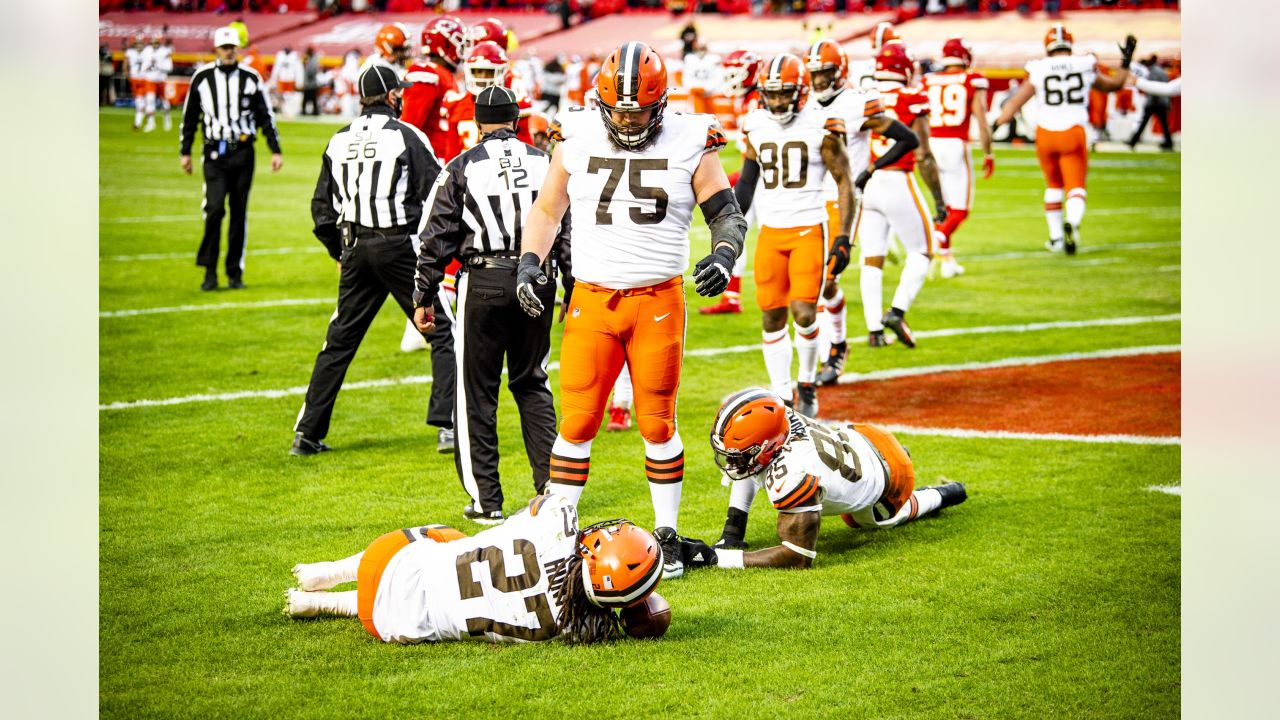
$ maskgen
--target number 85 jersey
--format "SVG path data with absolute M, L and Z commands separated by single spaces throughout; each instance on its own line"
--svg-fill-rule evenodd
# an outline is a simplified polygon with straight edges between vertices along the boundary
M 689 262 L 689 232 L 696 200 L 691 180 L 705 152 L 716 152 L 727 143 L 714 115 L 665 112 L 657 138 L 637 152 L 623 149 L 612 143 L 598 109 L 574 108 L 557 116 L 549 135 L 557 143 L 562 162 L 569 175 L 568 190 L 572 220 L 574 278 L 614 290 L 648 287 L 684 274 Z
M 1097 59 L 1090 55 L 1072 55 L 1040 58 L 1027 63 L 1028 80 L 1035 89 L 1037 105 L 1035 118 L 1038 126 L 1051 131 L 1063 131 L 1076 126 L 1087 127 L 1089 92 L 1097 76 Z
M 851 514 L 874 505 L 885 491 L 885 469 L 880 457 L 869 441 L 849 425 L 825 426 L 788 410 L 788 418 L 791 424 L 790 438 L 759 478 L 778 512 L 795 512 L 819 511 L 822 516 Z

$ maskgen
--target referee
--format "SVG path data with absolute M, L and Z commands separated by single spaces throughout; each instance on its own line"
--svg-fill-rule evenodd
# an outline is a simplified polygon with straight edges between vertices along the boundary
M 322 350 L 318 354 L 304 403 L 297 419 L 291 455 L 311 455 L 331 449 L 323 441 L 328 431 L 334 404 L 347 370 L 367 330 L 390 293 L 408 317 L 413 318 L 414 273 L 427 196 L 441 169 L 423 133 L 398 119 L 403 83 L 391 68 L 376 64 L 363 72 L 358 81 L 363 114 L 334 135 L 327 145 L 311 206 L 316 235 L 341 267 L 336 311 L 331 318 Z
M 497 524 L 503 520 L 497 437 L 497 401 L 505 355 L 510 390 L 519 409 L 525 447 L 537 493 L 541 493 L 549 480 L 549 462 L 556 431 L 554 403 L 545 368 L 550 350 L 551 312 L 532 318 L 522 311 L 516 296 L 516 270 L 521 251 L 521 232 L 549 166 L 549 155 L 515 138 L 519 112 L 515 95 L 507 88 L 496 86 L 483 89 L 475 99 L 475 115 L 482 141 L 450 162 L 438 178 L 428 201 L 428 215 L 417 265 L 415 322 L 424 333 L 434 327 L 433 303 L 442 281 L 444 268 L 455 255 L 461 259 L 465 270 L 458 287 L 455 334 L 458 375 L 455 409 L 456 465 L 463 488 L 471 498 L 462 515 L 481 524 Z M 569 223 L 567 214 L 553 254 L 562 270 L 566 309 L 573 286 L 569 255 Z M 556 288 L 549 282 L 537 290 L 545 307 L 552 307 Z M 556 267 L 550 259 L 544 272 L 552 277 Z
M 199 71 L 193 76 L 184 107 L 180 139 L 181 167 L 185 173 L 192 174 L 192 150 L 197 122 L 202 124 L 204 143 L 202 154 L 204 181 L 203 210 L 205 229 L 195 263 L 206 268 L 201 291 L 217 289 L 217 265 L 225 203 L 229 205 L 228 243 L 225 266 L 229 289 L 243 288 L 244 254 L 247 230 L 247 203 L 254 171 L 254 140 L 260 127 L 271 151 L 271 166 L 274 173 L 282 168 L 281 150 L 275 120 L 266 97 L 263 80 L 254 69 L 238 63 L 237 50 L 242 42 L 234 27 L 221 27 L 213 33 L 217 63 Z

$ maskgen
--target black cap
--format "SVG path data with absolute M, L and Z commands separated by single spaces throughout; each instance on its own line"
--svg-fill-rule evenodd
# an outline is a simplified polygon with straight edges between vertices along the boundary
M 359 78 L 359 88 L 361 97 L 366 98 L 385 94 L 396 88 L 409 88 L 409 83 L 403 82 L 391 68 L 383 65 L 374 65 L 362 72 Z
M 519 118 L 519 109 L 515 95 L 510 89 L 495 85 L 482 90 L 475 100 L 475 118 L 477 123 L 488 124 L 503 124 L 511 122 Z

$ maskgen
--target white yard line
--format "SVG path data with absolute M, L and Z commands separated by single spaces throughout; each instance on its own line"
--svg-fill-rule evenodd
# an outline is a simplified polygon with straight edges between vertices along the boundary
M 1157 272 L 1180 272 L 1181 268 L 1181 265 L 1167 265 L 1155 268 Z
M 1066 263 L 1066 267 L 1074 267 L 1095 266 L 1118 263 L 1127 262 L 1126 258 L 1112 257 L 1099 258 L 1082 260 L 1077 260 Z
M 285 299 L 243 303 L 224 303 L 197 305 L 189 305 L 109 311 L 99 312 L 99 318 L 116 318 L 155 314 L 178 313 L 219 310 L 264 308 L 290 306 L 333 305 L 336 301 L 333 297 L 325 298 Z
M 1078 252 L 1082 254 L 1086 253 L 1105 252 L 1121 250 L 1136 250 L 1178 247 L 1182 245 L 1181 241 L 1165 241 L 1159 242 L 1119 243 L 1110 245 L 1090 246 L 1081 247 Z M 1057 255 L 1044 250 L 1036 251 L 1022 251 L 984 254 L 962 255 L 957 258 L 964 261 L 973 261 L 1008 260 L 1034 258 L 1053 258 Z
M 1181 314 L 1170 314 L 1150 316 L 1139 316 L 1066 321 L 1051 321 L 1011 325 L 981 326 L 920 331 L 913 334 L 918 338 L 945 337 L 959 335 L 1006 333 L 1023 333 L 1047 330 L 1136 325 L 1180 321 Z
M 194 252 L 175 252 L 173 253 L 149 253 L 129 255 L 102 256 L 99 261 L 124 262 L 163 260 L 194 260 Z M 274 248 L 252 249 L 246 250 L 246 255 L 277 255 L 327 253 L 327 249 L 319 245 L 295 248 Z
M 895 434 L 935 436 L 968 439 L 986 439 L 1021 440 L 1150 445 L 1181 445 L 1181 437 L 1171 436 L 1105 435 L 1083 435 L 1052 433 L 1037 433 L 977 430 L 954 428 L 931 428 L 875 423 Z
M 1158 492 L 1178 496 L 1182 496 L 1182 488 L 1178 485 L 1173 486 L 1150 486 L 1146 489 L 1153 492 Z
M 1041 365 L 1050 363 L 1147 355 L 1175 352 L 1180 352 L 1181 345 L 1154 345 L 1146 346 L 1039 356 L 1006 358 L 1000 360 L 902 368 L 894 368 L 866 373 L 847 373 L 841 376 L 838 382 L 843 385 L 925 375 Z
M 179 215 L 166 215 L 132 216 L 99 218 L 100 224 L 132 224 L 190 222 L 194 224 L 202 222 L 194 213 Z M 286 211 L 258 211 L 252 214 L 251 218 L 274 217 L 289 217 L 298 216 L 298 212 Z
M 1027 358 L 1015 358 L 984 363 L 894 369 L 861 375 L 847 374 L 840 379 L 841 384 L 969 369 L 982 369 L 1101 357 L 1115 357 L 1177 351 L 1181 346 L 1165 345 L 1130 348 Z M 176 405 L 200 402 L 217 402 L 256 398 L 276 398 L 305 394 L 306 386 L 297 386 L 292 388 L 191 395 L 171 398 L 119 401 L 98 405 L 100 411 Z M 1061 327 L 1089 327 L 1092 322 L 1101 325 L 1134 324 L 1141 322 L 1161 322 L 1178 319 L 1179 314 L 1144 318 L 1105 318 L 1094 320 L 1004 326 L 1007 332 L 1019 333 Z M 431 376 L 407 376 L 400 378 L 390 378 L 344 383 L 342 390 L 431 383 Z M 685 357 L 711 357 L 730 354 L 759 351 L 759 344 L 693 349 L 685 351 Z M 1000 325 L 932 331 L 951 335 L 999 332 Z M 548 364 L 548 371 L 559 370 L 559 362 Z

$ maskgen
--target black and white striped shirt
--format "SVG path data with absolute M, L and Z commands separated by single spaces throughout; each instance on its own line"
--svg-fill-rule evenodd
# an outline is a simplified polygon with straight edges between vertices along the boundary
M 201 124 L 205 143 L 234 142 L 248 142 L 254 139 L 258 130 L 262 131 L 272 153 L 280 153 L 279 137 L 273 113 L 266 97 L 262 77 L 248 65 L 222 65 L 217 63 L 198 71 L 193 77 L 185 102 L 180 137 L 181 155 L 191 155 L 197 123 Z
M 550 165 L 550 155 L 517 139 L 514 132 L 503 129 L 489 134 L 477 145 L 452 160 L 436 180 L 427 203 L 428 211 L 418 263 L 417 290 L 425 293 L 438 287 L 445 267 L 455 256 L 464 262 L 475 255 L 518 257 L 522 252 L 522 230 Z M 553 254 L 564 273 L 569 271 L 569 216 L 566 212 Z
M 428 195 L 442 169 L 421 130 L 397 119 L 389 106 L 379 105 L 366 109 L 364 114 L 336 133 L 327 145 L 312 201 L 312 212 L 316 234 L 336 259 L 340 254 L 337 225 L 344 224 L 373 229 L 406 228 L 416 253 L 419 246 Z

